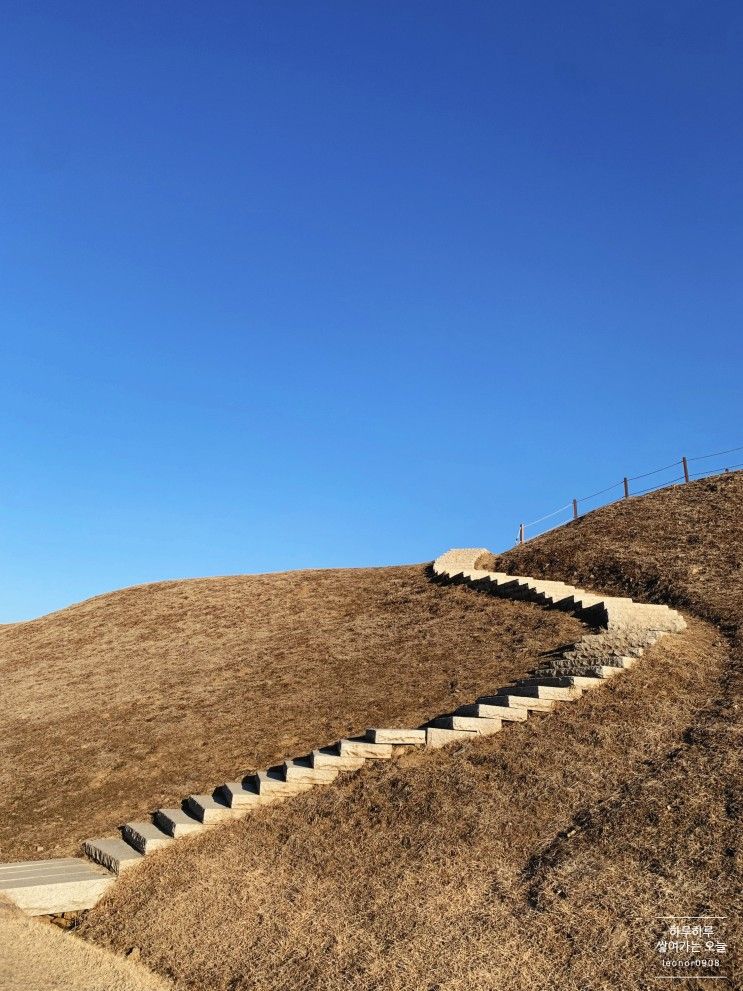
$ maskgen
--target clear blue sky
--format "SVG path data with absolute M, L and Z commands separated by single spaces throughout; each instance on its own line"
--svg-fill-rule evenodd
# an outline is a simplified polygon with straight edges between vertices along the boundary
M 175 577 L 427 560 L 451 545 L 512 545 L 518 524 L 617 479 L 676 459 L 742 444 L 740 388 L 743 221 L 743 9 L 739 3 L 386 2 L 78 2 L 2 4 L 0 99 L 0 406 L 0 621 L 26 619 L 115 587 Z

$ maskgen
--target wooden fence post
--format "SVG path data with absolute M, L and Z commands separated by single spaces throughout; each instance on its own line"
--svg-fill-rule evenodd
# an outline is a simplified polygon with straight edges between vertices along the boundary
M 682 456 L 682 461 L 683 467 L 685 484 L 689 482 L 689 474 L 687 460 L 686 456 Z
M 525 524 L 521 523 L 519 529 L 519 544 L 523 544 L 524 542 L 524 525 Z
M 628 479 L 626 476 L 623 481 L 624 485 L 624 498 L 628 498 L 629 496 L 629 488 Z
M 574 498 L 573 501 L 573 519 L 577 519 L 578 517 L 578 500 Z

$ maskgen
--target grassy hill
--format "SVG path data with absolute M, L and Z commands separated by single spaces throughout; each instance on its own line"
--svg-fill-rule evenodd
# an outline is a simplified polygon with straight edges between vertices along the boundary
M 611 504 L 502 555 L 487 555 L 481 564 L 539 577 L 554 577 L 607 591 L 631 595 L 639 600 L 674 605 L 719 624 L 734 639 L 743 623 L 743 472 L 735 472 Z
M 0 627 L 0 861 L 68 855 L 90 836 L 115 834 L 116 826 L 243 774 L 377 724 L 417 723 L 533 668 L 537 653 L 575 638 L 581 627 L 574 619 L 516 603 L 475 600 L 463 590 L 442 589 L 428 581 L 423 565 L 390 568 L 308 572 L 181 581 L 141 586 L 103 595 L 32 622 Z
M 667 915 L 727 915 L 731 954 L 742 945 L 734 916 L 740 889 L 740 645 L 743 476 L 732 476 L 632 500 L 603 510 L 498 559 L 503 570 L 580 581 L 583 585 L 683 606 L 690 621 L 685 635 L 663 638 L 631 673 L 553 714 L 450 750 L 406 755 L 392 766 L 376 768 L 162 851 L 118 884 L 86 921 L 84 936 L 119 951 L 138 947 L 146 964 L 186 989 L 356 989 L 449 991 L 504 987 L 534 991 L 656 987 L 651 978 L 655 919 Z M 442 664 L 456 679 L 465 660 L 473 688 L 478 668 L 489 664 L 487 649 L 474 658 L 475 642 L 456 652 L 457 637 L 436 644 L 431 636 L 425 680 Z M 424 590 L 425 578 L 418 570 L 419 593 L 491 621 L 492 599 L 471 588 Z M 386 616 L 407 624 L 411 604 L 397 595 Z M 533 632 L 523 626 L 525 655 Z M 339 686 L 335 704 L 341 704 L 348 686 Z

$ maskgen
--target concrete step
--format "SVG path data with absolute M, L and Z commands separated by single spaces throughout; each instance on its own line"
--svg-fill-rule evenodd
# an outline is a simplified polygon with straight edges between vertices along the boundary
M 208 825 L 237 817 L 248 810 L 243 807 L 231 807 L 221 795 L 197 794 L 188 796 L 185 802 L 185 811 L 194 818 L 203 824 Z
M 480 718 L 498 718 L 504 721 L 517 721 L 522 722 L 527 720 L 528 716 L 528 710 L 522 707 L 511 707 L 500 705 L 491 705 L 477 702 L 460 706 L 453 715 L 460 716 L 468 716 Z
M 145 855 L 167 846 L 173 842 L 173 837 L 169 835 L 152 822 L 148 821 L 126 823 L 121 831 L 125 842 L 138 851 Z
M 512 708 L 520 708 L 542 712 L 552 711 L 556 703 L 553 699 L 534 698 L 522 695 L 511 694 L 507 694 L 492 696 L 483 696 L 476 701 L 482 704 Z
M 426 727 L 426 749 L 437 749 L 459 741 L 470 741 L 479 735 L 473 731 L 460 731 L 434 727 Z
M 83 844 L 83 850 L 90 859 L 111 871 L 118 874 L 142 861 L 143 855 L 119 837 L 106 837 L 86 840 Z
M 265 798 L 257 792 L 253 784 L 246 781 L 231 781 L 225 783 L 218 789 L 218 793 L 227 805 L 234 809 L 252 809 L 265 803 Z
M 50 860 L 32 861 L 0 864 L 0 892 L 27 914 L 33 916 L 47 915 L 91 909 L 115 879 L 109 870 L 86 859 L 71 857 Z
M 300 782 L 315 785 L 329 785 L 335 780 L 340 772 L 339 768 L 330 766 L 322 767 L 314 767 L 308 756 L 296 759 L 285 761 L 282 766 L 284 779 L 288 782 Z
M 155 824 L 167 834 L 177 838 L 203 830 L 206 824 L 198 820 L 181 808 L 165 808 L 157 810 L 154 814 Z
M 313 750 L 309 757 L 312 766 L 316 768 L 325 767 L 332 767 L 342 771 L 354 771 L 364 766 L 366 760 L 362 757 L 355 757 L 347 754 L 342 757 L 338 750 L 338 744 Z
M 437 717 L 430 725 L 434 728 L 465 731 L 469 731 L 479 735 L 491 735 L 501 730 L 502 722 L 500 718 L 484 718 L 456 715 Z
M 525 685 L 520 683 L 516 686 L 500 690 L 498 694 L 520 695 L 538 699 L 550 699 L 558 701 L 573 701 L 579 699 L 582 694 L 582 690 L 576 686 L 564 687 L 557 687 L 540 684 L 534 685 Z
M 361 757 L 365 759 L 391 759 L 392 755 L 392 746 L 388 744 L 381 744 L 373 743 L 363 738 L 349 738 L 340 740 L 338 746 L 341 757 Z
M 384 729 L 372 728 L 367 730 L 366 737 L 370 742 L 377 744 L 389 744 L 395 746 L 424 746 L 426 741 L 425 729 Z

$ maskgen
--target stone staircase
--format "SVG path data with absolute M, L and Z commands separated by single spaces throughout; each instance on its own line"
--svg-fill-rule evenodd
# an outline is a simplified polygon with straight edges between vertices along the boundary
M 176 808 L 157 809 L 150 820 L 124 823 L 118 836 L 93 838 L 82 844 L 85 857 L 0 865 L 0 889 L 29 914 L 51 914 L 91 908 L 117 875 L 141 862 L 148 854 L 166 847 L 181 838 L 246 815 L 271 803 L 284 801 L 314 787 L 331 785 L 340 774 L 357 772 L 367 761 L 390 760 L 412 747 L 439 748 L 450 743 L 499 732 L 507 722 L 524 722 L 531 713 L 544 713 L 565 702 L 571 702 L 635 665 L 645 649 L 666 633 L 682 632 L 686 624 L 680 614 L 664 606 L 640 605 L 627 598 L 600 596 L 566 584 L 488 571 L 475 567 L 485 548 L 450 550 L 433 563 L 434 581 L 467 584 L 484 593 L 535 602 L 545 607 L 568 610 L 593 630 L 565 651 L 548 658 L 533 675 L 415 728 L 371 728 L 361 737 L 345 739 L 269 768 L 220 785 L 210 794 L 191 794 Z

